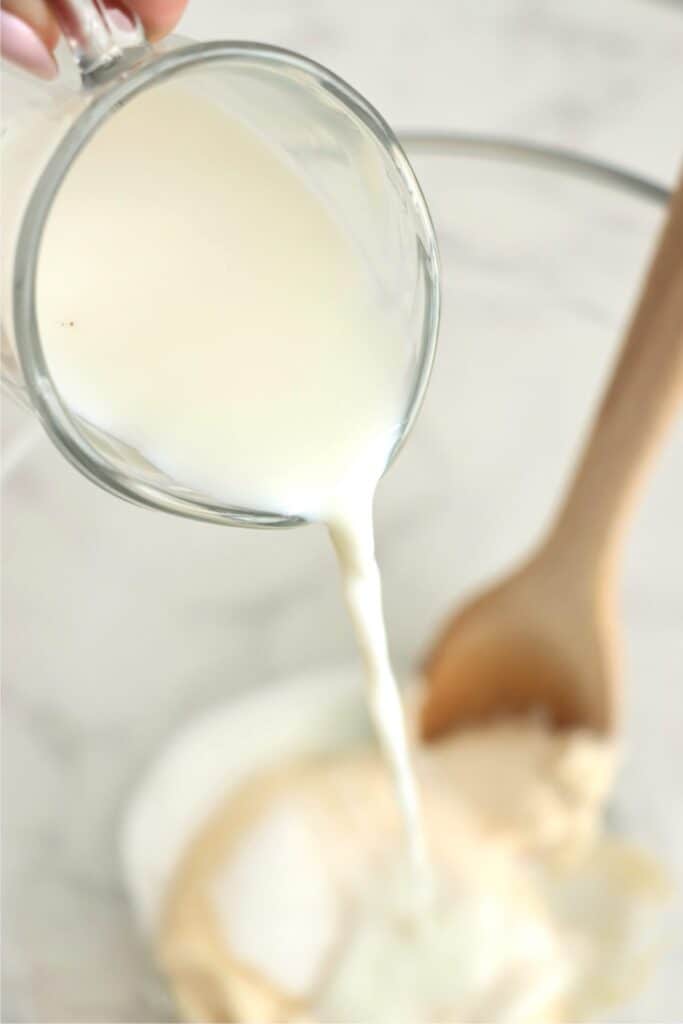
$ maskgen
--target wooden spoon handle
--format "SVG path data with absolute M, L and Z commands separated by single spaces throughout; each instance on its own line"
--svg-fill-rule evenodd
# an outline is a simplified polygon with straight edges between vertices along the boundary
M 660 239 L 612 376 L 549 541 L 563 556 L 571 558 L 574 569 L 582 567 L 592 580 L 611 566 L 643 473 L 683 395 L 683 176 L 674 194 Z

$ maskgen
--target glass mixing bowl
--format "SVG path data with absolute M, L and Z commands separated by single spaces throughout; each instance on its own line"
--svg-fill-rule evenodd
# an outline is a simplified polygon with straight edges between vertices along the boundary
M 251 687 L 276 685 L 277 678 L 356 657 L 328 544 L 319 527 L 273 532 L 229 530 L 155 514 L 113 500 L 74 471 L 19 411 L 6 407 L 4 590 L 4 1019 L 8 1021 L 171 1021 L 175 1014 L 134 924 L 123 886 L 118 847 L 121 813 L 142 772 L 170 734 L 198 711 Z M 537 537 L 558 497 L 612 358 L 662 213 L 663 190 L 563 154 L 473 139 L 415 137 L 405 140 L 437 225 L 443 262 L 444 310 L 440 349 L 425 407 L 403 454 L 379 488 L 377 530 L 391 644 L 398 669 L 413 667 L 443 615 L 469 591 L 507 568 Z M 626 647 L 627 742 L 625 760 L 609 812 L 612 827 L 638 840 L 662 860 L 679 886 L 670 908 L 661 963 L 643 994 L 617 1015 L 620 1021 L 679 1021 L 683 1008 L 679 977 L 683 946 L 683 774 L 679 771 L 683 740 L 683 573 L 680 525 L 683 520 L 683 433 L 680 422 L 650 482 L 626 551 L 621 601 Z

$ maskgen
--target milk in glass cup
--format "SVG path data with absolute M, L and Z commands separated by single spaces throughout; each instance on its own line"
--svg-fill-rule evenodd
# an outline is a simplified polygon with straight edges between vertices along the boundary
M 151 48 L 136 17 L 113 14 L 90 0 L 62 0 L 57 9 L 79 73 L 77 81 L 48 84 L 15 77 L 24 99 L 4 134 L 2 370 L 5 384 L 21 402 L 33 409 L 56 446 L 82 473 L 107 490 L 137 504 L 193 518 L 234 525 L 293 526 L 308 519 L 306 512 L 250 506 L 229 493 L 219 495 L 158 461 L 154 454 L 94 422 L 63 393 L 46 356 L 36 296 L 41 249 L 52 208 L 74 167 L 99 133 L 126 106 L 142 103 L 152 90 L 191 88 L 235 116 L 280 155 L 344 228 L 382 302 L 392 309 L 397 337 L 396 358 L 404 363 L 407 378 L 393 437 L 383 457 L 385 469 L 403 442 L 422 401 L 434 354 L 439 312 L 438 255 L 432 223 L 417 180 L 390 127 L 363 97 L 325 68 L 301 56 L 268 46 L 238 42 L 193 43 L 175 36 Z M 129 230 L 131 253 L 145 229 L 145 214 Z M 112 259 L 106 245 L 91 254 L 93 262 Z M 103 310 L 113 301 L 126 303 L 126 295 L 103 295 Z M 184 141 L 179 133 L 176 144 L 181 158 Z M 116 180 L 106 184 L 116 200 Z M 97 328 L 87 342 L 98 345 Z M 350 402 L 348 420 L 352 424 L 355 410 Z M 175 124 L 168 123 L 169 136 L 174 137 Z

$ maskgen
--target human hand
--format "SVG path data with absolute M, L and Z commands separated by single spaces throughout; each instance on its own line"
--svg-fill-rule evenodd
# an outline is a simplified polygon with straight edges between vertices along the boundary
M 44 79 L 54 78 L 59 71 L 53 54 L 60 37 L 60 29 L 51 7 L 49 0 L 0 0 L 0 49 L 4 58 Z M 125 0 L 139 15 L 149 40 L 156 40 L 169 33 L 177 23 L 184 10 L 188 0 Z

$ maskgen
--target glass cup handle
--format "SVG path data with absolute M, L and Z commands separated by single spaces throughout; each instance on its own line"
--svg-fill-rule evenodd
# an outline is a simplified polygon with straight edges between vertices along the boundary
M 50 0 L 50 5 L 59 23 L 84 82 L 97 82 L 109 77 L 110 72 L 123 70 L 124 66 L 138 59 L 148 47 L 143 27 L 137 14 L 118 0 L 111 0 L 107 3 L 102 0 Z

